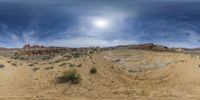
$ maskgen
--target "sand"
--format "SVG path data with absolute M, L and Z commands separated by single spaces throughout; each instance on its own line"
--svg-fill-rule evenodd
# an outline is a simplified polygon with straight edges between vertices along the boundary
M 200 60 L 199 56 L 192 56 L 188 54 L 179 53 L 161 52 L 138 50 L 118 49 L 120 50 L 114 50 L 104 51 L 100 53 L 94 54 L 90 57 L 89 56 L 85 57 L 74 58 L 69 60 L 61 60 L 59 59 L 63 59 L 63 56 L 58 56 L 54 58 L 49 60 L 39 61 L 22 61 L 18 59 L 12 59 L 9 57 L 0 56 L 0 64 L 4 64 L 6 66 L 0 69 L 0 99 L 5 100 L 35 100 L 39 99 L 46 100 L 64 100 L 62 99 L 69 100 L 131 100 L 135 99 L 140 100 L 147 100 L 151 99 L 156 100 L 175 100 L 179 99 L 184 100 L 192 99 L 197 100 L 200 98 L 199 93 L 200 95 Z M 63 83 L 59 83 L 56 81 L 57 77 L 62 76 L 62 73 L 68 70 L 75 70 L 80 73 L 81 77 L 81 82 L 78 84 Z M 59 66 L 63 63 L 70 63 L 76 65 L 80 64 L 83 66 L 79 67 L 75 66 L 71 67 L 67 64 L 63 66 Z M 90 74 L 90 70 L 93 66 L 97 68 L 97 74 Z M 56 63 L 54 62 L 60 60 L 60 62 Z M 15 67 L 12 63 L 16 63 Z M 30 66 L 31 63 L 34 66 Z

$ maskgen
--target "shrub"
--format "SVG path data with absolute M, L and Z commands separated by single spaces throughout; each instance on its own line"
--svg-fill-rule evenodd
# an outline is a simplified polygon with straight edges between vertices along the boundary
M 73 84 L 77 84 L 80 83 L 81 79 L 81 75 L 75 70 L 69 70 L 71 71 L 66 71 L 62 74 L 64 75 L 58 78 L 58 82 L 63 83 L 71 82 L 69 83 Z
M 44 60 L 48 60 L 52 57 L 48 56 L 44 56 L 40 59 Z
M 12 64 L 13 66 L 17 66 L 17 64 L 13 63 Z
M 70 59 L 72 57 L 69 55 L 64 55 L 63 58 L 67 58 Z
M 11 63 L 11 61 L 7 61 L 7 63 Z
M 43 68 L 46 70 L 49 70 L 55 68 L 52 66 L 50 67 Z
M 71 54 L 74 58 L 78 58 L 82 55 L 79 53 L 73 53 L 75 54 Z
M 24 61 L 27 60 L 28 60 L 28 58 L 22 57 L 19 58 L 19 59 Z
M 92 67 L 90 70 L 90 73 L 93 74 L 97 73 L 97 71 L 96 67 Z
M 77 66 L 75 64 L 67 63 L 69 66 L 70 67 L 72 67 Z
M 82 64 L 78 64 L 80 65 L 77 65 L 77 67 L 82 67 Z
M 0 64 L 0 68 L 6 67 L 2 64 Z
M 18 56 L 15 56 L 11 57 L 11 59 L 18 59 L 20 57 Z
M 36 64 L 38 64 L 38 62 L 33 63 Z
M 34 66 L 34 64 L 29 64 L 29 66 Z
M 36 67 L 34 68 L 33 69 L 34 72 L 40 69 Z
M 61 60 L 57 60 L 53 63 L 59 63 L 60 61 Z
M 67 63 L 63 63 L 58 66 L 65 66 L 66 64 Z

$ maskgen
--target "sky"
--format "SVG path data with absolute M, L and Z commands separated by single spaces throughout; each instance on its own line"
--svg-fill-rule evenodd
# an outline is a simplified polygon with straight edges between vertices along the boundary
M 200 47 L 200 0 L 0 0 L 0 47 L 5 47 L 12 48 L 21 47 L 25 44 L 36 44 L 48 46 L 75 47 L 102 46 L 100 47 L 131 44 L 154 43 L 164 45 L 171 47 L 184 47 L 191 48 Z

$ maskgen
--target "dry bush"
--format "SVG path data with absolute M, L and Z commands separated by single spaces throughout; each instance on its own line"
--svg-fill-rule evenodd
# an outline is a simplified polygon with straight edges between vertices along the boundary
M 62 74 L 64 75 L 60 77 L 58 77 L 58 82 L 61 83 L 66 83 L 70 82 L 72 84 L 76 84 L 80 83 L 81 79 L 81 75 L 75 70 L 69 70 L 71 71 L 66 71 Z
M 47 70 L 54 69 L 54 67 L 52 66 L 51 67 L 47 67 L 43 69 L 45 70 Z
M 32 69 L 34 72 L 38 71 L 40 69 L 36 67 Z
M 13 66 L 17 66 L 17 64 L 16 63 L 12 63 Z
M 30 64 L 27 66 L 34 66 L 34 64 Z
M 63 63 L 58 66 L 65 66 L 66 64 L 67 63 Z
M 78 64 L 77 67 L 82 67 L 82 64 Z
M 97 73 L 97 71 L 96 67 L 92 67 L 90 70 L 90 73 L 93 74 Z
M 0 68 L 6 67 L 2 64 L 0 64 Z

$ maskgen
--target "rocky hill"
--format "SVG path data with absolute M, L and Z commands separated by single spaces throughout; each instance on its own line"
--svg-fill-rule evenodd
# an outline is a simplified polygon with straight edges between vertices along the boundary
M 81 56 L 88 55 L 92 53 L 108 50 L 125 49 L 145 50 L 146 50 L 163 52 L 181 52 L 183 51 L 179 49 L 181 48 L 168 48 L 167 46 L 157 45 L 150 43 L 148 44 L 130 45 L 123 45 L 111 47 L 101 47 L 103 48 L 98 47 L 94 47 L 76 48 L 58 47 L 47 47 L 40 45 L 32 45 L 32 46 L 28 44 L 23 46 L 23 48 L 21 49 L 0 49 L 0 52 L 3 54 L 14 54 L 16 59 L 16 57 L 20 57 L 20 58 L 24 59 L 24 57 L 34 57 L 49 56 L 49 58 L 51 58 L 57 55 L 64 54 L 64 53 L 68 53 L 70 55 Z

